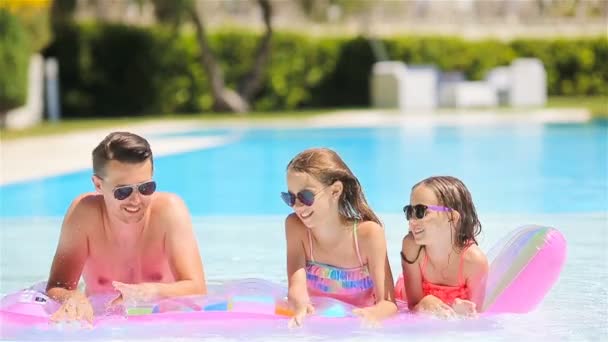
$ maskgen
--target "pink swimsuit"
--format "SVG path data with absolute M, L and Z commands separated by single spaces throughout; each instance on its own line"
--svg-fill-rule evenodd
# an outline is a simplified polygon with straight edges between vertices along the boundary
M 424 296 L 429 295 L 433 295 L 449 305 L 452 305 L 455 299 L 458 298 L 465 300 L 470 300 L 470 293 L 462 273 L 463 271 L 463 257 L 466 250 L 470 245 L 468 245 L 461 253 L 458 274 L 458 285 L 454 286 L 440 285 L 429 282 L 425 276 L 425 270 L 428 259 L 426 252 L 424 258 L 424 259 L 420 267 L 422 278 L 422 288 Z
M 352 268 L 341 268 L 326 264 L 315 262 L 313 254 L 312 239 L 310 231 L 308 233 L 311 260 L 307 261 L 306 267 L 307 283 L 308 292 L 310 296 L 322 296 L 331 297 L 353 305 L 363 307 L 375 304 L 374 285 L 368 269 L 361 259 L 357 238 L 357 222 L 355 222 L 353 231 L 355 244 L 355 248 L 359 261 L 360 266 Z

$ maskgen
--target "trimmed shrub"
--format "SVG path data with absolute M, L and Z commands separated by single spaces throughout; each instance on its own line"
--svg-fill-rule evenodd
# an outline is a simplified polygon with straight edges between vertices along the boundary
M 0 110 L 0 114 L 25 103 L 27 92 L 27 75 L 30 51 L 27 34 L 19 19 L 4 9 L 0 9 Z
M 204 71 L 201 65 L 199 48 L 193 33 L 174 36 L 171 32 L 158 27 L 144 28 L 107 24 L 69 24 L 57 29 L 56 39 L 45 54 L 59 57 L 63 112 L 68 116 L 107 116 L 210 111 L 213 103 Z M 523 39 L 507 42 L 495 40 L 469 41 L 451 37 L 389 37 L 382 40 L 390 59 L 403 61 L 410 64 L 433 64 L 442 70 L 461 70 L 472 80 L 481 79 L 494 67 L 510 64 L 513 59 L 520 57 L 536 57 L 542 60 L 547 71 L 549 95 L 608 95 L 608 63 L 608 48 L 605 38 L 557 39 Z M 273 36 L 270 61 L 266 70 L 264 86 L 252 103 L 255 110 L 284 110 L 319 107 L 352 107 L 369 105 L 369 77 L 375 59 L 369 41 L 360 37 L 314 38 L 303 34 L 276 32 Z M 229 29 L 213 32 L 209 38 L 211 47 L 223 68 L 226 84 L 234 88 L 240 79 L 250 68 L 259 35 L 246 31 Z

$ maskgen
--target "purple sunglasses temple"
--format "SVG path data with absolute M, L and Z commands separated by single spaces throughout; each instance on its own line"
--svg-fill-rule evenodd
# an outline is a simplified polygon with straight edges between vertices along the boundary
M 426 207 L 430 209 L 435 211 L 446 212 L 452 211 L 452 209 L 448 207 L 440 206 L 430 205 L 426 205 Z

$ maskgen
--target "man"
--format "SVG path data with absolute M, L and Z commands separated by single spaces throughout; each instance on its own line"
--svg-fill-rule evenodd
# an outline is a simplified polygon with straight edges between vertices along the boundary
M 93 182 L 97 192 L 83 194 L 75 199 L 69 208 L 63 222 L 60 238 L 47 283 L 47 295 L 63 304 L 53 316 L 55 320 L 75 319 L 92 321 L 93 309 L 86 295 L 120 292 L 121 300 L 147 300 L 164 297 L 203 294 L 207 291 L 203 267 L 187 207 L 176 194 L 155 192 L 156 184 L 153 179 L 153 158 L 149 143 L 140 136 L 125 132 L 115 132 L 108 135 L 93 151 Z M 78 291 L 77 287 L 81 274 L 86 286 L 86 294 Z

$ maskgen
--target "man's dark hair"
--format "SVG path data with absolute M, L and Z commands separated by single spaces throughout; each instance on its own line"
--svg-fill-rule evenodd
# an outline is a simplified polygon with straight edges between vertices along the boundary
M 135 134 L 127 132 L 112 132 L 102 140 L 92 153 L 93 167 L 94 174 L 103 178 L 106 166 L 109 161 L 114 160 L 124 163 L 132 163 L 134 164 L 141 163 L 149 159 L 153 165 L 153 158 L 151 149 L 147 140 Z

